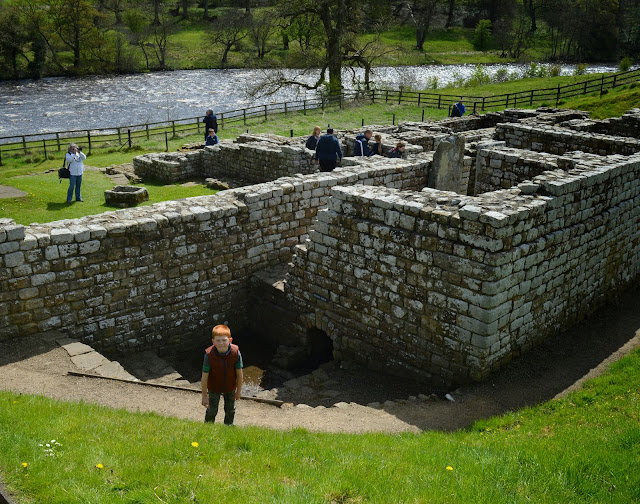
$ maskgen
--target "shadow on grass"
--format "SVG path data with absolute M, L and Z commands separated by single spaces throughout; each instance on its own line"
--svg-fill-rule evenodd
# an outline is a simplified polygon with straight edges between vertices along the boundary
M 65 201 L 63 202 L 48 202 L 46 207 L 47 211 L 50 211 L 57 212 L 65 208 L 66 208 L 70 207 L 73 203 L 70 204 Z

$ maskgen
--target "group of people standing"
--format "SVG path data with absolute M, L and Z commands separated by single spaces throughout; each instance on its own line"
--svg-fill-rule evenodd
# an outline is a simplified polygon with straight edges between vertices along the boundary
M 318 162 L 322 172 L 329 172 L 336 168 L 338 161 L 342 159 L 343 155 L 340 143 L 335 136 L 333 128 L 328 128 L 325 135 L 321 134 L 321 128 L 317 125 L 313 131 L 312 135 L 306 141 L 305 146 L 307 149 L 315 151 L 315 157 Z M 398 142 L 394 148 L 389 150 L 382 144 L 382 136 L 377 134 L 373 137 L 375 141 L 371 146 L 369 143 L 373 135 L 372 131 L 368 129 L 363 133 L 358 135 L 356 139 L 353 156 L 358 157 L 366 157 L 378 155 L 394 158 L 401 158 L 404 153 L 406 145 L 404 142 Z

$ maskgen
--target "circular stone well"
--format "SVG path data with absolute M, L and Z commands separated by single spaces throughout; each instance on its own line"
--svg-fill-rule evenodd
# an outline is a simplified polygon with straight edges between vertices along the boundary
M 109 205 L 124 208 L 137 205 L 138 204 L 149 199 L 148 191 L 145 187 L 125 186 L 118 185 L 111 190 L 105 190 L 104 194 L 105 196 L 105 202 Z

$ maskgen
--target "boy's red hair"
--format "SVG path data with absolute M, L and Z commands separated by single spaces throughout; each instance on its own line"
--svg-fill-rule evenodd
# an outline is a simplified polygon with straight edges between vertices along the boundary
M 229 327 L 225 325 L 220 324 L 215 326 L 212 331 L 212 338 L 215 338 L 217 336 L 225 336 L 229 338 L 231 338 L 231 332 Z

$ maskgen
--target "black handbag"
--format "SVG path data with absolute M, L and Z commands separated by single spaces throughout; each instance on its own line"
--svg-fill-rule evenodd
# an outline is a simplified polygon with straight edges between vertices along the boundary
M 66 159 L 63 159 L 63 164 L 61 168 L 58 171 L 59 182 L 61 183 L 62 179 L 70 179 L 70 171 L 68 167 L 64 165 L 66 165 Z

